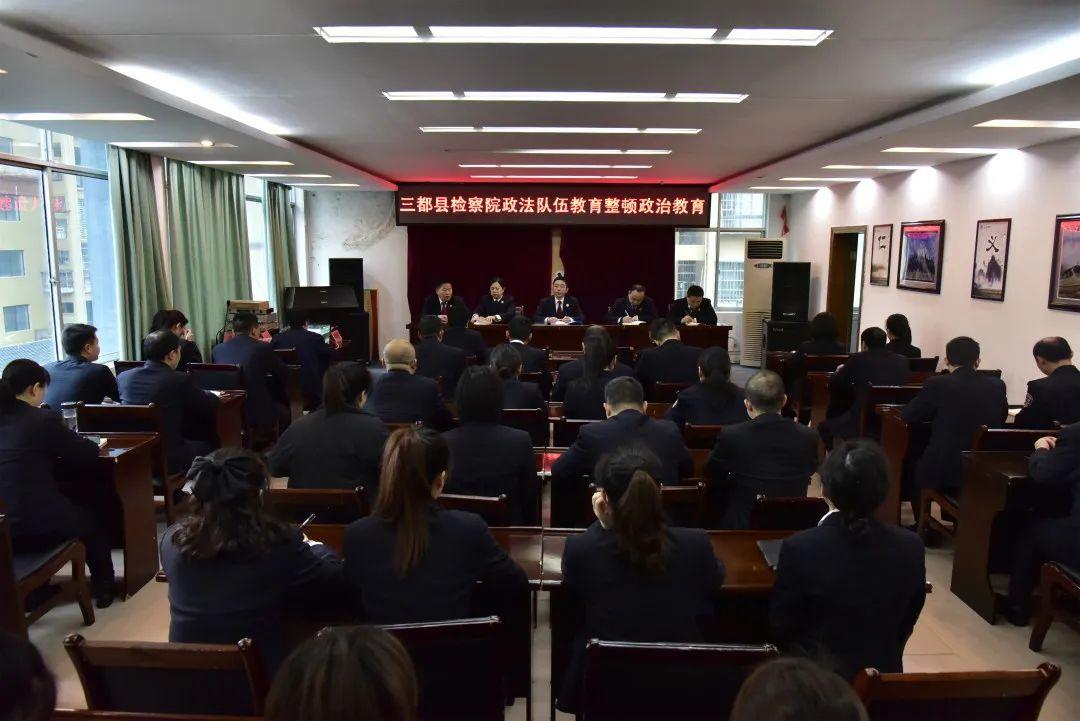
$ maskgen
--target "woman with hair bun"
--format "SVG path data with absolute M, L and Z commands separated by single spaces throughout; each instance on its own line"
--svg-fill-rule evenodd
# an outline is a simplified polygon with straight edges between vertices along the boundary
M 878 521 L 874 514 L 885 499 L 890 480 L 884 453 L 872 440 L 860 439 L 844 443 L 829 455 L 820 471 L 824 495 L 833 508 L 815 527 L 790 536 L 781 547 L 772 598 L 771 621 L 774 637 L 785 653 L 810 657 L 850 681 L 862 668 L 873 667 L 884 673 L 902 673 L 903 650 L 925 602 L 925 551 L 920 538 L 910 531 Z
M 921 349 L 912 345 L 912 331 L 908 319 L 905 315 L 897 313 L 889 316 L 886 321 L 886 331 L 888 339 L 887 348 L 891 351 L 909 358 L 921 358 Z
M 749 417 L 744 404 L 745 391 L 731 382 L 731 359 L 726 349 L 719 347 L 710 347 L 702 352 L 698 361 L 699 383 L 680 391 L 676 402 L 667 413 L 666 418 L 674 422 L 681 428 L 687 423 L 699 425 L 732 425 L 748 421 Z

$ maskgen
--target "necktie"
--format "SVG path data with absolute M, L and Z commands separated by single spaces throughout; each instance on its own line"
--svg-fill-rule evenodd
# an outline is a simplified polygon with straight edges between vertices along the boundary
M 557 299 L 556 310 L 556 317 L 560 318 L 563 317 L 563 303 L 561 299 Z
M 444 315 L 448 315 L 449 311 L 449 303 L 445 301 L 443 301 L 441 307 L 441 314 Z

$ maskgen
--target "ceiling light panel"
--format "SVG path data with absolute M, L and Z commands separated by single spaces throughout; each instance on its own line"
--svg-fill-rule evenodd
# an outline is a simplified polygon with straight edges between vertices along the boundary
M 869 178 L 857 177 L 836 177 L 832 178 L 824 177 L 782 177 L 780 181 L 807 182 L 838 182 L 842 183 L 853 182 L 860 182 Z
M 819 186 L 752 186 L 750 190 L 777 191 L 800 191 L 821 190 L 825 188 Z
M 558 149 L 541 148 L 537 149 L 512 149 L 488 151 L 497 154 L 529 154 L 552 155 L 669 155 L 673 151 L 666 149 Z
M 360 187 L 360 185 L 356 183 L 293 183 L 292 185 L 296 187 Z
M 683 93 L 584 91 L 466 91 L 459 93 L 452 91 L 384 91 L 383 96 L 392 101 L 468 101 L 491 102 L 599 102 L 622 103 L 739 103 L 747 98 L 748 94 L 732 93 Z
M 524 169 L 617 169 L 621 170 L 634 169 L 651 169 L 653 165 L 630 165 L 590 164 L 459 164 L 460 168 L 472 169 L 481 168 Z
M 822 166 L 822 169 L 831 170 L 895 170 L 899 171 L 910 170 L 916 170 L 926 166 L 912 165 L 861 165 L 839 164 L 833 164 Z
M 900 146 L 885 149 L 881 152 L 892 153 L 955 154 L 978 155 L 983 155 L 994 154 L 1010 149 L 1004 148 L 951 147 L 928 147 L 906 146 Z
M 701 128 L 661 128 L 603 127 L 519 126 L 420 126 L 420 131 L 426 133 L 506 133 L 529 134 L 639 134 L 672 135 L 697 134 L 701 132 Z
M 251 177 L 264 178 L 299 178 L 316 179 L 320 178 L 327 179 L 333 177 L 327 174 L 297 174 L 275 173 L 252 173 L 248 174 L 244 174 Z
M 212 166 L 217 165 L 236 166 L 240 165 L 249 166 L 292 166 L 293 162 L 272 160 L 245 161 L 235 160 L 197 160 L 195 161 L 189 161 L 194 164 Z
M 830 36 L 833 31 L 817 29 L 745 28 L 735 28 L 723 39 L 723 44 L 748 45 L 816 46 Z
M 972 127 L 991 128 L 1045 128 L 1068 129 L 1080 129 L 1080 120 L 1034 120 L 1012 119 L 996 119 L 977 124 Z
M 172 148 L 236 148 L 236 145 L 228 143 L 215 143 L 207 145 L 201 141 L 110 141 L 110 144 L 126 148 L 150 148 L 148 149 L 159 148 L 163 149 Z
M 974 72 L 968 79 L 974 85 L 999 85 L 1037 73 L 1080 58 L 1080 31 L 1060 37 L 1036 47 L 985 66 Z
M 545 180 L 594 180 L 598 179 L 611 180 L 630 180 L 637 179 L 638 176 L 626 175 L 541 175 L 514 174 L 510 175 L 471 175 L 470 177 L 474 179 L 522 179 Z
M 152 121 L 152 118 L 136 113 L 104 112 L 76 113 L 32 112 L 25 112 L 21 113 L 0 113 L 0 119 L 14 121 L 38 122 L 59 121 Z

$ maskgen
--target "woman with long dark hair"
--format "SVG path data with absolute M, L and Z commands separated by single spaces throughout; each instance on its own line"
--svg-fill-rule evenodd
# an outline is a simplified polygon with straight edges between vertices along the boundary
M 83 540 L 91 579 L 91 588 L 98 608 L 108 607 L 115 596 L 114 571 L 111 556 L 111 535 L 104 523 L 113 492 L 96 482 L 99 449 L 96 443 L 80 436 L 64 424 L 59 412 L 40 408 L 50 381 L 49 373 L 34 360 L 18 359 L 8 363 L 0 377 L 0 499 L 9 524 L 15 553 L 47 551 L 73 538 Z M 61 473 L 74 481 L 68 490 L 61 492 L 57 476 Z
M 585 640 L 592 638 L 616 641 L 662 642 L 692 642 L 702 640 L 697 620 L 706 599 L 717 591 L 723 582 L 724 567 L 714 554 L 708 535 L 704 530 L 670 527 L 664 514 L 658 480 L 663 475 L 659 459 L 643 445 L 627 445 L 600 459 L 593 476 L 598 488 L 592 500 L 597 521 L 583 534 L 567 537 L 561 568 L 567 589 L 585 608 L 585 625 L 575 645 L 575 654 L 557 702 L 558 709 L 571 713 L 576 711 L 583 667 Z
M 512 344 L 501 344 L 491 352 L 489 362 L 502 384 L 502 400 L 504 409 L 533 409 L 537 408 L 546 409 L 546 405 L 537 383 L 524 382 L 519 379 L 522 367 L 522 356 Z
M 886 321 L 886 333 L 888 337 L 886 348 L 893 352 L 909 358 L 921 358 L 921 349 L 912 345 L 912 332 L 908 319 L 905 315 L 897 313 L 889 316 Z
M 887 463 L 881 450 L 873 441 L 862 439 L 843 444 L 829 455 L 820 471 L 824 495 L 834 508 L 816 527 L 788 537 L 781 547 L 772 598 L 771 621 L 775 638 L 786 653 L 814 658 L 849 681 L 863 668 L 872 667 L 884 673 L 901 673 L 903 651 L 925 601 L 925 551 L 920 538 L 910 531 L 878 521 L 874 514 L 885 498 L 889 482 Z
M 167 576 L 171 618 L 168 640 L 173 642 L 234 644 L 243 637 L 253 638 L 262 650 L 270 669 L 276 669 L 288 651 L 283 629 L 285 619 L 311 608 L 313 599 L 320 599 L 318 611 L 326 608 L 324 601 L 343 593 L 340 559 L 326 545 L 307 542 L 300 530 L 276 519 L 262 504 L 268 477 L 266 469 L 257 454 L 237 448 L 223 448 L 210 455 L 195 458 L 188 475 L 195 500 L 190 514 L 166 530 L 159 545 L 162 567 Z
M 176 370 L 184 371 L 190 363 L 203 363 L 203 358 L 188 324 L 188 318 L 181 311 L 174 309 L 164 309 L 157 312 L 152 319 L 150 333 L 162 330 L 167 330 L 180 337 L 180 361 Z
M 681 391 L 666 416 L 681 428 L 687 423 L 698 425 L 732 425 L 749 420 L 744 404 L 745 394 L 743 390 L 731 382 L 731 359 L 725 348 L 711 347 L 701 353 L 698 363 L 699 383 Z
M 797 353 L 803 355 L 840 355 L 848 352 L 839 341 L 839 332 L 837 320 L 831 313 L 821 312 L 814 316 L 809 325 L 810 340 L 805 341 L 798 346 Z
M 425 428 L 406 427 L 393 432 L 385 448 L 379 496 L 371 515 L 349 525 L 344 538 L 345 577 L 370 622 L 379 624 L 434 621 L 468 617 L 473 587 L 482 580 L 495 594 L 507 599 L 528 593 L 525 572 L 511 560 L 495 540 L 483 519 L 472 513 L 441 509 L 437 501 L 449 476 L 451 463 L 449 446 L 440 434 Z
M 288 476 L 290 488 L 353 488 L 363 485 L 372 500 L 376 498 L 382 450 L 389 435 L 389 430 L 383 421 L 363 408 L 372 385 L 371 374 L 365 365 L 355 362 L 342 362 L 330 367 L 323 376 L 322 407 L 292 423 L 283 433 L 268 458 L 271 475 L 278 477 Z
M 606 416 L 603 408 L 604 396 L 604 388 L 609 380 L 616 377 L 613 372 L 616 362 L 616 349 L 609 335 L 604 334 L 585 338 L 584 351 L 582 361 L 583 371 L 581 376 L 571 381 L 567 388 L 564 399 L 564 417 L 576 419 L 603 420 Z

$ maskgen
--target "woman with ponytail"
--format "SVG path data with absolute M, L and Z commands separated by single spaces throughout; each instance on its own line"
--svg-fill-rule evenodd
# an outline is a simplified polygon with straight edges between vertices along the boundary
M 523 361 L 520 352 L 512 345 L 508 343 L 497 346 L 490 354 L 489 363 L 499 378 L 502 386 L 502 409 L 546 409 L 546 405 L 537 383 L 519 381 L 519 376 L 522 370 Z
M 194 501 L 191 513 L 165 531 L 160 544 L 161 565 L 168 579 L 171 620 L 168 639 L 172 642 L 233 644 L 246 636 L 257 642 L 272 673 L 289 652 L 282 628 L 286 619 L 317 603 L 317 611 L 324 611 L 327 600 L 342 593 L 341 561 L 333 551 L 322 544 L 308 542 L 299 529 L 276 520 L 263 505 L 263 495 L 269 475 L 258 455 L 238 448 L 225 448 L 195 459 L 187 475 Z
M 702 640 L 697 618 L 707 599 L 721 587 L 725 569 L 715 555 L 705 530 L 669 527 L 663 509 L 658 481 L 662 474 L 661 461 L 642 445 L 626 445 L 601 458 L 593 474 L 598 489 L 592 499 L 597 521 L 583 534 L 567 538 L 562 560 L 562 570 L 565 586 L 584 608 L 585 620 L 556 707 L 567 713 L 576 713 L 584 664 L 585 641 L 592 638 L 614 641 L 658 642 L 693 642 Z
M 698 362 L 699 383 L 680 392 L 676 401 L 665 417 L 674 422 L 681 428 L 687 423 L 695 425 L 731 425 L 749 421 L 744 402 L 745 392 L 731 382 L 731 360 L 726 349 L 719 347 L 710 347 L 701 353 Z
M 609 380 L 615 377 L 616 349 L 609 335 L 605 334 L 585 338 L 582 362 L 583 373 L 568 384 L 564 400 L 564 417 L 576 419 L 602 420 L 606 417 L 603 407 L 604 397 L 604 388 Z
M 370 516 L 351 523 L 344 533 L 345 579 L 368 621 L 377 624 L 437 621 L 469 617 L 471 595 L 477 581 L 483 581 L 493 596 L 511 601 L 528 593 L 527 578 L 523 570 L 512 561 L 495 540 L 483 519 L 472 513 L 442 509 L 437 503 L 450 472 L 451 456 L 445 438 L 430 429 L 409 427 L 394 431 L 385 447 L 378 499 Z
M 903 652 L 925 601 L 925 549 L 917 535 L 900 527 L 878 521 L 874 514 L 885 499 L 890 479 L 884 452 L 872 441 L 860 438 L 843 444 L 829 455 L 820 471 L 824 494 L 833 509 L 816 527 L 790 536 L 781 547 L 772 598 L 771 619 L 773 634 L 784 652 L 811 657 L 850 681 L 862 668 L 873 667 L 884 673 L 901 673 Z
M 889 316 L 886 321 L 886 331 L 888 338 L 886 349 L 909 358 L 921 358 L 921 349 L 912 345 L 912 331 L 906 315 L 896 313 Z
M 91 577 L 91 590 L 98 608 L 108 607 L 115 596 L 115 582 L 111 554 L 111 534 L 104 524 L 105 514 L 101 509 L 110 507 L 112 491 L 95 482 L 99 451 L 97 444 L 80 436 L 65 425 L 58 411 L 40 408 L 50 381 L 49 373 L 34 360 L 20 359 L 9 362 L 0 377 L 0 500 L 9 524 L 14 552 L 21 553 L 47 551 L 73 538 L 81 539 L 86 548 L 86 559 Z M 70 498 L 60 490 L 57 476 L 62 468 L 65 479 L 71 479 L 78 498 Z
M 353 488 L 363 485 L 372 501 L 376 498 L 382 451 L 390 432 L 383 421 L 363 408 L 372 385 L 370 372 L 365 365 L 355 362 L 342 362 L 330 367 L 323 376 L 323 396 L 321 408 L 300 418 L 286 429 L 268 458 L 270 473 L 275 477 L 289 477 L 289 488 Z

